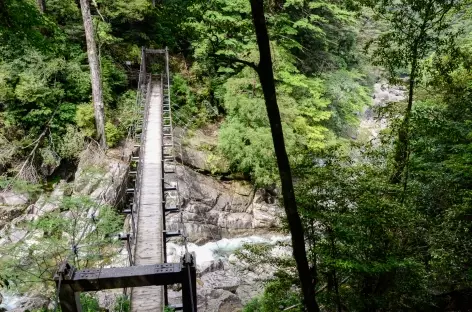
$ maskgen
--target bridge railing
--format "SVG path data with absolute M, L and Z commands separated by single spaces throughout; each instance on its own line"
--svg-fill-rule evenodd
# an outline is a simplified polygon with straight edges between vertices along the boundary
M 136 242 L 138 231 L 138 221 L 143 171 L 144 153 L 143 149 L 145 145 L 148 113 L 149 108 L 148 95 L 151 91 L 151 74 L 147 73 L 146 54 L 165 53 L 166 68 L 165 73 L 161 78 L 167 80 L 162 84 L 166 86 L 164 98 L 168 98 L 163 104 L 163 108 L 167 104 L 170 123 L 170 142 L 174 167 L 174 174 L 178 174 L 175 167 L 175 155 L 173 137 L 172 116 L 170 110 L 170 80 L 168 50 L 153 50 L 142 48 L 141 61 L 136 100 L 135 113 L 136 120 L 131 131 L 135 142 L 130 161 L 130 169 L 128 173 L 128 183 L 126 191 L 126 206 L 123 212 L 130 216 L 130 233 L 119 235 L 121 239 L 126 241 L 129 258 L 129 267 L 115 268 L 106 268 L 77 270 L 67 262 L 62 263 L 54 278 L 56 282 L 58 297 L 63 312 L 82 312 L 78 293 L 82 292 L 116 288 L 139 287 L 153 285 L 162 285 L 166 288 L 168 284 L 180 283 L 182 287 L 182 304 L 174 307 L 185 312 L 196 312 L 197 301 L 196 290 L 196 261 L 195 254 L 189 253 L 187 249 L 180 262 L 176 263 L 166 263 L 166 249 L 163 250 L 165 263 L 141 266 L 135 266 L 136 248 Z M 177 203 L 178 211 L 181 215 L 181 221 L 182 231 L 178 231 L 183 237 L 186 246 L 186 235 L 183 226 L 181 206 L 177 183 L 175 188 L 164 189 L 164 191 L 177 191 Z M 165 226 L 166 204 L 162 202 L 164 225 L 164 247 L 168 237 L 173 237 L 173 233 L 165 231 Z M 163 116 L 167 115 L 163 110 Z M 164 148 L 160 151 L 164 154 Z M 164 171 L 162 177 L 164 181 Z

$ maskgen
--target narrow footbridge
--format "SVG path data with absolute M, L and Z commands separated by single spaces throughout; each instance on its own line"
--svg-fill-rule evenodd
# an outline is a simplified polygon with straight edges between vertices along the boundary
M 170 95 L 169 55 L 167 49 L 149 49 L 143 48 L 142 51 L 135 111 L 136 121 L 131 131 L 135 146 L 130 159 L 130 167 L 126 189 L 126 203 L 123 213 L 127 215 L 127 219 L 130 224 L 130 233 L 120 234 L 119 237 L 127 247 L 130 266 L 118 268 L 96 268 L 77 270 L 67 262 L 62 264 L 55 276 L 62 312 L 77 312 L 82 310 L 79 298 L 80 292 L 95 291 L 116 288 L 122 288 L 131 295 L 131 308 L 132 312 L 163 311 L 166 306 L 187 312 L 197 312 L 195 256 L 187 251 L 187 241 L 183 223 L 177 176 Z M 180 237 L 185 248 L 181 261 L 176 263 L 167 263 L 166 244 L 172 237 Z M 181 284 L 183 302 L 171 305 L 168 300 L 167 287 L 171 284 Z M 166 216 L 170 214 L 181 214 L 179 231 L 166 231 Z M 156 68 L 160 68 L 160 72 L 154 72 Z

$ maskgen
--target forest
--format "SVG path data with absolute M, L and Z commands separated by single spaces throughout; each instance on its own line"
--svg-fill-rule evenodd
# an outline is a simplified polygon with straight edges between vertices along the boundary
M 217 145 L 210 151 L 215 164 L 222 160 L 229 165 L 226 173 L 215 165 L 207 174 L 223 179 L 234 175 L 259 189 L 271 190 L 286 213 L 278 231 L 290 235 L 295 257 L 281 258 L 270 252 L 275 246 L 247 243 L 237 256 L 254 266 L 272 265 L 276 271 L 264 284 L 264 290 L 237 311 L 252 312 L 293 311 L 471 311 L 472 301 L 472 2 L 463 0 L 237 0 L 0 0 L 0 193 L 15 189 L 38 198 L 54 181 L 54 170 L 64 164 L 73 167 L 91 143 L 104 150 L 122 147 L 136 118 L 134 111 L 141 47 L 169 48 L 172 77 L 172 104 L 177 116 L 176 125 L 196 131 L 214 125 L 218 130 Z M 32 256 L 31 246 L 19 245 L 5 249 L 0 230 L 0 292 L 8 287 L 23 293 L 38 283 L 53 299 L 55 290 L 52 275 L 56 268 L 48 264 L 18 264 L 16 257 L 6 257 L 22 250 Z M 56 211 L 31 222 L 28 226 L 49 235 L 36 249 L 43 257 L 58 245 L 54 258 L 69 248 L 56 233 L 73 226 Z M 106 204 L 96 232 L 105 243 L 113 244 L 107 234 L 117 231 L 123 218 Z M 401 90 L 403 100 L 374 105 L 374 85 Z M 92 204 L 89 198 L 64 199 L 62 211 L 86 209 Z M 366 111 L 381 125 L 373 135 L 359 131 Z M 96 41 L 95 66 L 90 59 L 90 39 Z M 90 16 L 89 32 L 84 26 L 86 6 Z M 278 128 L 274 126 L 274 106 L 279 117 Z M 262 23 L 270 40 L 264 45 Z M 84 266 L 97 259 L 84 259 Z

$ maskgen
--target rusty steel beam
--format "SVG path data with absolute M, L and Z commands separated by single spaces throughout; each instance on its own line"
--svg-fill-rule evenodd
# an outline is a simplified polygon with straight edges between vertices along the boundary
M 176 284 L 182 284 L 183 312 L 196 312 L 196 279 L 195 258 L 195 254 L 189 254 L 183 258 L 181 263 L 169 263 L 149 265 L 114 268 L 92 269 L 77 270 L 67 262 L 61 265 L 54 278 L 59 289 L 59 296 L 62 312 L 82 312 L 79 297 L 79 292 L 97 291 L 106 289 L 121 288 L 152 286 Z
M 67 285 L 75 292 L 84 292 L 118 288 L 139 287 L 158 285 L 163 285 L 177 283 L 182 283 L 183 280 L 182 267 L 181 263 L 167 263 L 161 264 L 114 268 L 92 269 L 86 269 L 74 272 L 71 279 L 66 279 L 62 280 L 61 288 Z

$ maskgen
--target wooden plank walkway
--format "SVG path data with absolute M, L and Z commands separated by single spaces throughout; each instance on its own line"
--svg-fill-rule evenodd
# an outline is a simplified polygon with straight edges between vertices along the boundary
M 154 78 L 151 82 L 151 91 L 148 95 L 149 106 L 147 118 L 147 125 L 145 129 L 145 135 L 144 146 L 141 147 L 143 155 L 143 166 L 141 183 L 140 204 L 137 223 L 137 237 L 135 255 L 135 265 L 142 265 L 155 264 L 163 262 L 162 251 L 163 234 L 162 205 L 163 198 L 162 189 L 162 161 L 161 163 L 162 152 L 161 148 L 162 144 L 162 88 L 160 78 Z M 151 287 L 133 288 L 131 298 L 132 305 L 131 307 L 133 312 L 144 312 L 148 311 L 159 312 L 163 311 L 164 305 L 163 290 L 163 286 L 155 286 Z

